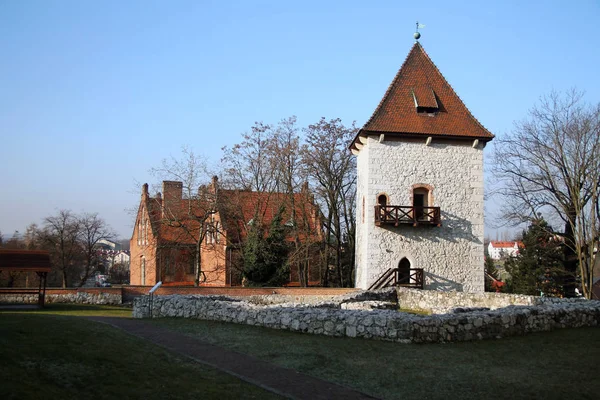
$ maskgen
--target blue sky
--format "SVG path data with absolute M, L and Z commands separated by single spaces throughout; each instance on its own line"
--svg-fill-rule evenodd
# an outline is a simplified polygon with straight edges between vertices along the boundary
M 412 36 L 417 20 L 423 23 L 421 44 L 475 116 L 496 136 L 508 132 L 543 93 L 575 87 L 587 91 L 587 101 L 600 102 L 600 80 L 597 75 L 600 60 L 600 2 L 596 1 L 324 1 L 160 1 L 0 0 L 0 164 L 1 168 L 0 231 L 6 236 L 61 209 L 99 213 L 124 239 L 131 236 L 132 217 L 125 210 L 136 206 L 140 195 L 135 182 L 153 182 L 147 171 L 186 144 L 215 163 L 219 162 L 222 146 L 235 144 L 256 120 L 272 123 L 295 114 L 301 126 L 316 122 L 321 116 L 363 124 L 372 113 L 414 42 Z M 492 145 L 485 150 L 489 159 Z

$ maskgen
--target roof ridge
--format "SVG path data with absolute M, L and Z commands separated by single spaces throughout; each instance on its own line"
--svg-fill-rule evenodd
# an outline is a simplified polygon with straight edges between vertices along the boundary
M 388 98 L 392 88 L 395 84 L 400 75 L 400 73 L 408 60 L 414 49 L 414 48 L 418 46 L 422 49 L 422 47 L 418 41 L 417 41 L 411 48 L 397 72 L 394 78 L 390 84 L 389 84 L 387 89 L 382 98 L 369 119 L 363 124 L 363 128 L 360 129 L 359 132 L 364 129 L 364 127 L 368 125 L 373 119 L 387 98 Z
M 479 126 L 493 137 L 496 136 L 490 132 L 473 114 L 459 95 L 448 80 L 429 56 L 423 47 L 417 42 L 423 53 L 431 63 L 435 69 L 442 77 L 446 82 L 453 93 L 459 100 L 468 112 L 468 116 L 472 118 Z

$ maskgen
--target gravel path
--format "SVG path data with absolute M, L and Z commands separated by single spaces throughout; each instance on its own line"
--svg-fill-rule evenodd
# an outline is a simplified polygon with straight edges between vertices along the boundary
M 155 325 L 142 320 L 111 317 L 87 317 L 91 320 L 105 323 L 199 362 L 226 372 L 248 382 L 270 391 L 292 399 L 312 400 L 327 399 L 342 399 L 346 400 L 363 399 L 373 399 L 375 398 L 354 390 L 263 361 L 257 358 L 203 342 L 199 340 Z

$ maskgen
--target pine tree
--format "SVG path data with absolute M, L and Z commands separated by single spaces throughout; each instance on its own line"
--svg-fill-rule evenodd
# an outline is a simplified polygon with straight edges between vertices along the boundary
M 281 206 L 272 221 L 268 236 L 266 240 L 269 270 L 273 271 L 266 286 L 280 286 L 289 280 L 289 267 L 287 260 L 290 249 L 290 245 L 286 240 L 287 227 L 282 222 L 285 208 Z
M 520 294 L 533 295 L 562 296 L 562 288 L 560 284 L 565 274 L 562 258 L 562 253 L 561 243 L 556 239 L 551 227 L 542 218 L 534 222 L 523 234 L 523 246 L 517 256 L 506 261 L 505 268 L 511 275 L 509 287 L 511 292 Z
M 282 206 L 273 218 L 267 235 L 265 235 L 265 230 L 258 218 L 254 218 L 246 240 L 243 246 L 244 265 L 243 270 L 243 274 L 250 286 L 279 286 L 289 280 L 289 267 L 287 263 L 287 258 L 289 250 L 289 245 L 286 241 L 286 227 L 282 224 L 284 209 Z

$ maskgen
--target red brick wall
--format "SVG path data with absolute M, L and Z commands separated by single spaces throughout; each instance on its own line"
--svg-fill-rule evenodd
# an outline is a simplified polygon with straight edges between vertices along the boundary
M 151 220 L 148 211 L 149 201 L 146 184 L 142 192 L 142 198 L 140 203 L 132 237 L 130 241 L 130 284 L 135 285 L 139 285 L 143 284 L 153 286 L 157 281 L 157 257 L 156 240 L 151 227 Z M 139 230 L 140 225 L 139 222 L 145 219 L 147 220 L 147 242 L 138 239 L 141 234 Z M 145 278 L 142 282 L 142 259 L 144 260 L 145 266 Z

